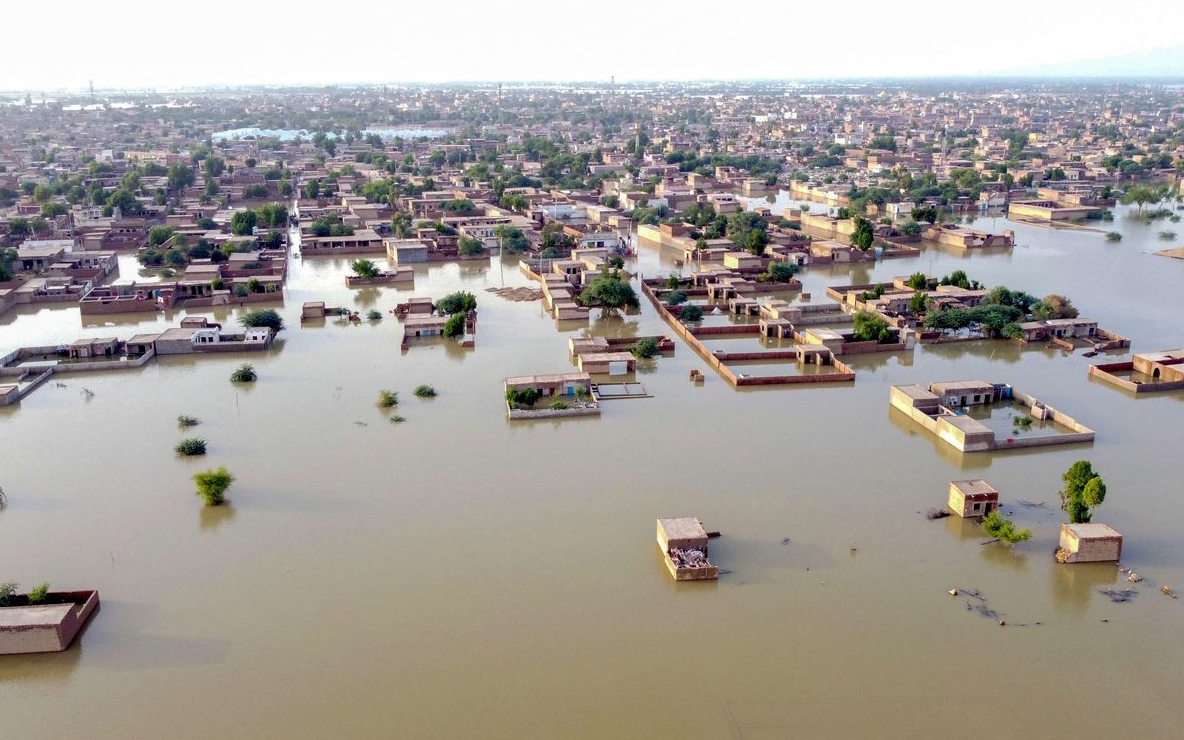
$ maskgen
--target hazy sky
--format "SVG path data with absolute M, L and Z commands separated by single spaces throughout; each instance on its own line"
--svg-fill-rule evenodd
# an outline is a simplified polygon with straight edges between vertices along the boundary
M 208 84 L 262 84 L 489 80 L 698 79 L 964 75 L 1104 57 L 1184 44 L 1184 2 L 1177 0 L 1045 2 L 1030 0 L 960 3 L 935 1 L 807 3 L 767 0 L 729 3 L 716 0 L 598 0 L 570 3 L 559 0 L 514 0 L 507 2 L 368 0 L 317 4 L 296 0 L 285 4 L 252 0 L 203 0 L 192 4 L 165 0 L 59 0 L 55 2 L 13 2 L 0 5 L 5 42 L 0 49 L 0 90 L 84 89 L 91 78 L 97 87 L 171 87 Z

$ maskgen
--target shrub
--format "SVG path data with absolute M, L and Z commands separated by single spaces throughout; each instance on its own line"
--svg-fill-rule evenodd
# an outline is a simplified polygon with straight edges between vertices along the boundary
M 367 312 L 367 319 L 371 321 L 381 321 L 383 318 L 383 314 L 379 311 L 373 309 Z
M 486 249 L 485 245 L 481 240 L 469 237 L 462 237 L 458 242 L 458 251 L 461 255 L 468 256 L 473 256 L 485 253 Z
M 223 279 L 220 277 L 212 280 L 211 283 L 211 290 L 220 291 L 225 289 L 225 284 Z
M 665 295 L 665 304 L 673 306 L 685 303 L 688 299 L 687 294 L 681 290 L 673 290 Z
M 405 421 L 405 418 L 399 415 L 392 415 L 389 420 L 392 423 L 401 423 Z
M 176 445 L 175 450 L 178 454 L 189 456 L 203 455 L 206 454 L 206 440 L 198 438 L 188 438 L 183 440 Z
M 282 317 L 273 309 L 256 309 L 248 312 L 239 319 L 240 325 L 246 328 L 269 327 L 275 332 L 281 331 L 284 327 L 284 323 Z
M 635 357 L 643 359 L 649 359 L 658 355 L 660 350 L 658 341 L 651 337 L 647 337 L 638 341 L 636 345 L 630 350 Z
M 550 402 L 549 407 L 552 410 L 562 410 L 570 408 L 568 404 L 559 399 L 555 399 Z
M 379 393 L 377 402 L 380 408 L 386 409 L 396 406 L 398 403 L 398 393 L 387 389 L 382 389 Z
M 670 273 L 666 281 L 666 287 L 669 289 L 677 289 L 681 283 L 681 276 L 676 273 Z
M 464 335 L 465 331 L 466 316 L 462 313 L 454 313 L 447 321 L 443 330 L 443 335 L 450 338 Z
M 539 400 L 540 396 L 539 392 L 533 388 L 527 388 L 522 390 L 512 389 L 507 389 L 505 396 L 507 401 L 512 408 L 528 407 L 532 406 Z
M 415 396 L 421 398 L 426 398 L 435 397 L 437 393 L 433 386 L 426 384 L 421 384 L 415 388 L 414 393 Z
M 990 536 L 1010 544 L 1014 544 L 1028 539 L 1033 535 L 1029 529 L 1016 530 L 1014 522 L 1000 515 L 997 510 L 992 510 L 984 519 L 982 523 L 983 530 Z
M 177 417 L 177 421 L 179 426 L 184 428 L 196 426 L 201 424 L 201 420 L 197 418 L 182 414 Z
M 1105 236 L 1106 240 L 1110 242 L 1118 242 L 1122 240 L 1123 236 L 1121 233 L 1114 231 L 1109 231 Z
M 232 374 L 230 379 L 234 382 L 246 383 L 255 382 L 257 379 L 257 374 L 252 365 L 248 363 L 244 363 L 237 368 Z
M 240 284 L 236 284 L 233 288 L 234 295 L 238 297 L 246 297 L 249 293 L 247 286 Z
M 44 582 L 28 592 L 27 599 L 29 604 L 38 604 L 44 602 L 49 591 L 49 582 Z
M 235 480 L 234 476 L 229 473 L 225 467 L 221 467 L 216 470 L 208 470 L 195 474 L 193 478 L 197 486 L 197 495 L 201 496 L 210 507 L 222 504 L 225 499 L 225 492 Z
M 678 317 L 683 323 L 700 321 L 703 317 L 703 309 L 697 305 L 691 304 L 683 306 Z
M 19 587 L 19 584 L 12 582 L 7 582 L 3 583 L 0 583 L 0 606 L 8 606 L 12 596 L 16 595 L 17 588 Z

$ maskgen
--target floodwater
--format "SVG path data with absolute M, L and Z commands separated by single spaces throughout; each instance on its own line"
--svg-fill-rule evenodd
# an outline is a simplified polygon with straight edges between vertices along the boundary
M 1088 357 L 985 341 L 850 358 L 857 380 L 840 386 L 732 389 L 680 340 L 675 355 L 642 363 L 636 376 L 653 398 L 605 401 L 601 417 L 512 424 L 505 419 L 501 380 L 508 375 L 569 371 L 566 336 L 583 331 L 619 335 L 667 332 L 647 302 L 639 314 L 558 327 L 535 303 L 508 303 L 483 289 L 528 284 L 509 256 L 485 262 L 418 267 L 414 289 L 347 290 L 347 259 L 295 259 L 283 311 L 289 326 L 268 354 L 170 358 L 133 371 L 63 376 L 0 413 L 0 480 L 10 503 L 0 514 L 0 580 L 100 590 L 104 605 L 72 648 L 61 654 L 0 658 L 0 714 L 11 737 L 87 737 L 712 738 L 995 738 L 1003 725 L 1026 737 L 1173 737 L 1184 721 L 1178 681 L 1184 668 L 1184 604 L 1160 593 L 1160 585 L 1184 591 L 1183 458 L 1178 452 L 1184 393 L 1132 395 L 1087 377 Z M 1181 347 L 1184 263 L 1152 256 L 1162 224 L 1140 224 L 1120 214 L 1111 227 L 1127 235 L 1116 245 L 1098 233 L 1054 231 L 986 217 L 978 228 L 1017 230 L 1019 247 L 983 255 L 930 248 L 919 258 L 804 271 L 805 289 L 823 301 L 826 285 L 963 269 L 983 283 L 1069 295 L 1085 315 L 1133 339 L 1135 352 Z M 959 379 L 1012 383 L 1097 430 L 1094 444 L 962 456 L 888 406 L 889 385 Z M 1110 496 L 1096 517 L 1125 534 L 1124 563 L 1145 577 L 1131 603 L 1112 603 L 1099 590 L 1129 585 L 1113 565 L 1056 565 L 1059 475 L 1076 459 L 1089 458 L 1106 479 Z M 304 300 L 385 311 L 411 295 L 440 296 L 459 287 L 477 294 L 480 316 L 475 349 L 428 343 L 400 353 L 398 321 L 299 324 Z M 76 309 L 20 310 L 0 318 L 0 354 L 17 346 L 159 330 L 183 316 L 81 320 Z M 970 521 L 925 519 L 924 511 L 943 505 L 949 480 L 982 476 L 1002 492 L 1004 509 L 1035 536 L 1014 548 L 990 543 Z M 672 583 L 653 540 L 656 516 L 694 515 L 724 535 L 711 543 L 712 559 L 729 571 L 714 583 Z M 225 507 L 203 508 L 190 479 L 194 471 L 221 464 L 237 477 Z M 669 273 L 675 255 L 643 245 L 636 266 L 645 276 Z M 209 441 L 206 458 L 179 459 L 171 447 L 190 434 Z M 374 402 L 383 387 L 401 392 L 397 425 Z M 254 362 L 260 381 L 246 388 L 227 378 L 243 360 Z M 987 616 L 976 599 L 949 596 L 950 588 L 979 589 Z M 188 434 L 175 425 L 182 412 L 204 420 Z M 431 382 L 440 396 L 421 401 L 410 391 Z M 238 310 L 200 312 L 233 323 Z M 708 375 L 700 387 L 687 380 L 691 368 Z

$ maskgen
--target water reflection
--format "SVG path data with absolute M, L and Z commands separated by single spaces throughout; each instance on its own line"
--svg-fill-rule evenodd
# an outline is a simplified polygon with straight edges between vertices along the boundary
M 228 500 L 222 504 L 216 506 L 202 505 L 199 514 L 200 529 L 203 531 L 211 531 L 219 528 L 233 520 L 238 513 Z
M 1086 613 L 1093 601 L 1106 598 L 1098 593 L 1102 589 L 1116 587 L 1119 571 L 1114 563 L 1074 563 L 1054 566 L 1050 579 L 1050 586 L 1053 602 L 1064 610 L 1080 615 Z

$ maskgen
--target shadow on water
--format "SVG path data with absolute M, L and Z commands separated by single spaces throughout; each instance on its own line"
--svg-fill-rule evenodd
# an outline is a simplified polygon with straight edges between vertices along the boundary
M 202 505 L 200 511 L 199 519 L 200 523 L 200 529 L 203 531 L 211 531 L 219 528 L 224 524 L 228 523 L 235 518 L 237 511 L 227 500 L 225 503 L 216 506 Z
M 1106 598 L 1098 594 L 1099 589 L 1114 587 L 1119 583 L 1119 572 L 1114 562 L 1107 563 L 1080 563 L 1059 565 L 1051 570 L 1050 587 L 1054 603 L 1063 610 L 1080 615 L 1085 613 L 1093 601 Z

